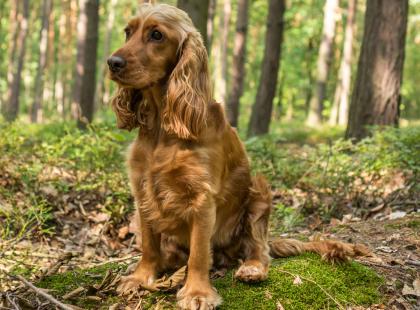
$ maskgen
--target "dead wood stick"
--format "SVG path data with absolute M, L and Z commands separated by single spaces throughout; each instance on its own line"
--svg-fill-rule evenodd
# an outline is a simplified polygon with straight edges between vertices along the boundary
M 99 266 L 104 265 L 110 263 L 120 262 L 124 261 L 141 257 L 141 255 L 135 255 L 133 256 L 125 257 L 114 259 L 113 259 L 106 261 L 93 264 L 91 265 L 95 266 Z
M 12 275 L 8 273 L 7 273 L 10 277 L 15 278 L 24 283 L 27 287 L 31 289 L 37 294 L 43 297 L 60 308 L 64 310 L 74 310 L 74 308 L 69 305 L 62 303 L 56 299 L 39 288 L 38 288 L 21 276 L 19 275 Z
M 323 287 L 313 280 L 290 272 L 282 269 L 276 269 L 281 272 L 289 275 L 294 277 L 295 278 L 299 276 L 302 279 L 309 282 L 314 284 L 323 291 L 325 295 L 331 299 L 338 307 L 338 308 L 342 310 L 346 309 L 342 306 L 340 302 L 339 302 L 326 290 Z

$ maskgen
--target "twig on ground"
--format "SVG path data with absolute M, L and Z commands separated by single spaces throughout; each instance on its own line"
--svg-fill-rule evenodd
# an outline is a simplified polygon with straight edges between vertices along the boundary
M 141 255 L 134 255 L 134 256 L 119 258 L 101 262 L 93 264 L 93 266 L 99 266 L 104 265 L 110 263 L 120 262 L 124 261 L 141 257 Z
M 395 269 L 398 267 L 394 266 L 385 264 L 376 263 L 365 260 L 355 259 L 355 261 L 364 265 L 380 267 L 390 269 Z
M 11 297 L 9 293 L 6 293 L 6 296 L 5 296 L 7 300 L 14 308 L 14 309 L 19 310 L 20 310 L 19 306 L 15 303 L 14 299 Z
M 72 306 L 62 303 L 56 299 L 39 288 L 38 288 L 31 283 L 20 275 L 13 275 L 9 273 L 5 272 L 9 277 L 14 278 L 20 281 L 26 285 L 26 286 L 32 290 L 38 295 L 42 296 L 50 302 L 54 304 L 58 307 L 64 310 L 75 310 Z
M 339 309 L 344 310 L 345 310 L 345 307 L 338 301 L 329 293 L 323 287 L 313 280 L 302 276 L 300 275 L 294 274 L 290 272 L 283 269 L 276 269 L 281 272 L 289 275 L 295 278 L 298 276 L 303 280 L 307 281 L 314 284 L 321 289 L 324 293 L 328 297 L 337 305 Z
M 416 266 L 420 266 L 420 261 L 416 261 L 408 259 L 407 261 L 406 259 L 406 263 L 412 265 Z

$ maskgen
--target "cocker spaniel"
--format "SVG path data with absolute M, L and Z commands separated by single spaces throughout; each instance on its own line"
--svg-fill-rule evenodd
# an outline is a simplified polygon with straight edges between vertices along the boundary
M 185 285 L 177 293 L 178 306 L 183 309 L 213 309 L 221 303 L 221 298 L 209 281 L 209 269 L 230 266 L 242 261 L 235 274 L 236 279 L 247 282 L 266 280 L 271 257 L 289 256 L 308 251 L 315 252 L 330 260 L 344 259 L 363 253 L 364 247 L 333 241 L 303 242 L 290 239 L 268 241 L 268 224 L 271 207 L 270 187 L 262 176 L 252 177 L 246 152 L 236 132 L 227 121 L 222 106 L 212 99 L 207 53 L 201 36 L 186 13 L 175 7 L 163 4 L 155 5 L 146 4 L 141 6 L 139 16 L 130 21 L 125 29 L 126 43 L 108 59 L 110 78 L 118 84 L 118 90 L 111 103 L 117 118 L 117 127 L 129 130 L 139 127 L 138 136 L 129 149 L 128 164 L 131 189 L 138 209 L 143 256 L 135 271 L 121 281 L 118 290 L 124 292 L 140 285 L 150 285 L 161 272 L 187 264 L 188 270 Z

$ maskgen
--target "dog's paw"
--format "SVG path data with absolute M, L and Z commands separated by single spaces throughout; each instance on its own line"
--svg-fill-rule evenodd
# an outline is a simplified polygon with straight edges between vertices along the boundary
M 242 264 L 236 272 L 235 274 L 235 278 L 239 279 L 240 281 L 247 282 L 258 282 L 266 280 L 268 275 L 268 268 L 258 261 L 249 261 L 251 262 L 246 262 Z
M 177 304 L 178 308 L 185 310 L 211 310 L 216 309 L 217 306 L 221 304 L 222 300 L 215 289 L 209 285 L 207 289 L 198 289 L 193 286 L 184 285 L 184 287 L 180 289 L 177 295 Z

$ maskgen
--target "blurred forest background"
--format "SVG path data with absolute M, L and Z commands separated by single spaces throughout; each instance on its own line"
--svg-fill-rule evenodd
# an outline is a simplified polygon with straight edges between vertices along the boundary
M 406 124 L 420 118 L 419 89 L 420 55 L 419 50 L 420 0 L 392 1 L 386 6 L 372 0 L 366 12 L 366 1 L 356 0 L 247 1 L 243 0 L 205 1 L 179 0 L 178 5 L 189 13 L 205 38 L 211 61 L 215 98 L 226 105 L 230 122 L 238 127 L 243 137 L 275 132 L 282 124 L 296 122 L 313 126 L 324 124 L 347 126 L 349 111 L 353 117 L 347 136 L 360 138 L 366 135 L 361 126 L 398 124 L 398 117 Z M 6 120 L 20 119 L 25 122 L 40 123 L 79 120 L 83 123 L 113 119 L 108 104 L 115 86 L 107 78 L 106 58 L 124 42 L 123 28 L 143 1 L 125 0 L 96 1 L 67 0 L 7 1 L 0 2 L 0 95 L 1 111 Z M 160 2 L 177 5 L 176 0 Z M 366 51 L 361 53 L 362 41 Z M 363 106 L 363 114 L 356 106 Z M 378 82 L 369 84 L 369 79 Z
M 253 171 L 263 173 L 272 184 L 273 210 L 270 222 L 270 235 L 293 234 L 304 240 L 319 230 L 329 237 L 367 244 L 386 266 L 365 262 L 386 278 L 386 282 L 357 272 L 352 276 L 344 266 L 327 267 L 313 257 L 287 260 L 295 265 L 289 271 L 314 279 L 331 292 L 330 296 L 344 305 L 387 304 L 381 308 L 415 309 L 417 300 L 412 287 L 418 287 L 418 268 L 420 260 L 420 59 L 420 0 L 174 0 L 161 2 L 176 5 L 187 11 L 202 34 L 208 50 L 215 98 L 225 106 L 230 123 L 237 128 L 250 157 Z M 0 272 L 0 306 L 12 308 L 22 300 L 28 300 L 27 291 L 7 290 L 18 286 L 11 275 L 23 275 L 58 298 L 84 285 L 102 287 L 108 270 L 126 269 L 117 264 L 103 264 L 111 258 L 119 262 L 136 255 L 134 229 L 129 224 L 134 207 L 124 163 L 124 152 L 137 133 L 118 130 L 109 103 L 116 86 L 107 78 L 106 58 L 125 42 L 124 27 L 144 0 L 0 0 L 0 271 L 5 270 L 9 275 Z M 228 309 L 250 309 L 246 302 L 259 303 L 262 309 L 280 309 L 277 300 L 290 309 L 324 309 L 333 305 L 316 284 L 295 285 L 281 274 L 281 280 L 255 298 L 253 286 L 247 288 L 236 284 L 219 287 Z M 109 294 L 89 288 L 70 302 L 86 309 L 117 302 Z M 91 276 L 98 273 L 104 277 L 102 284 Z M 102 269 L 77 269 L 101 265 Z M 371 292 L 361 280 L 370 282 Z M 2 305 L 2 297 L 13 301 Z M 238 291 L 238 298 L 231 298 L 233 291 Z M 59 265 L 46 272 L 57 260 Z M 159 296 L 150 302 L 160 304 Z M 43 308 L 40 301 L 34 308 Z

